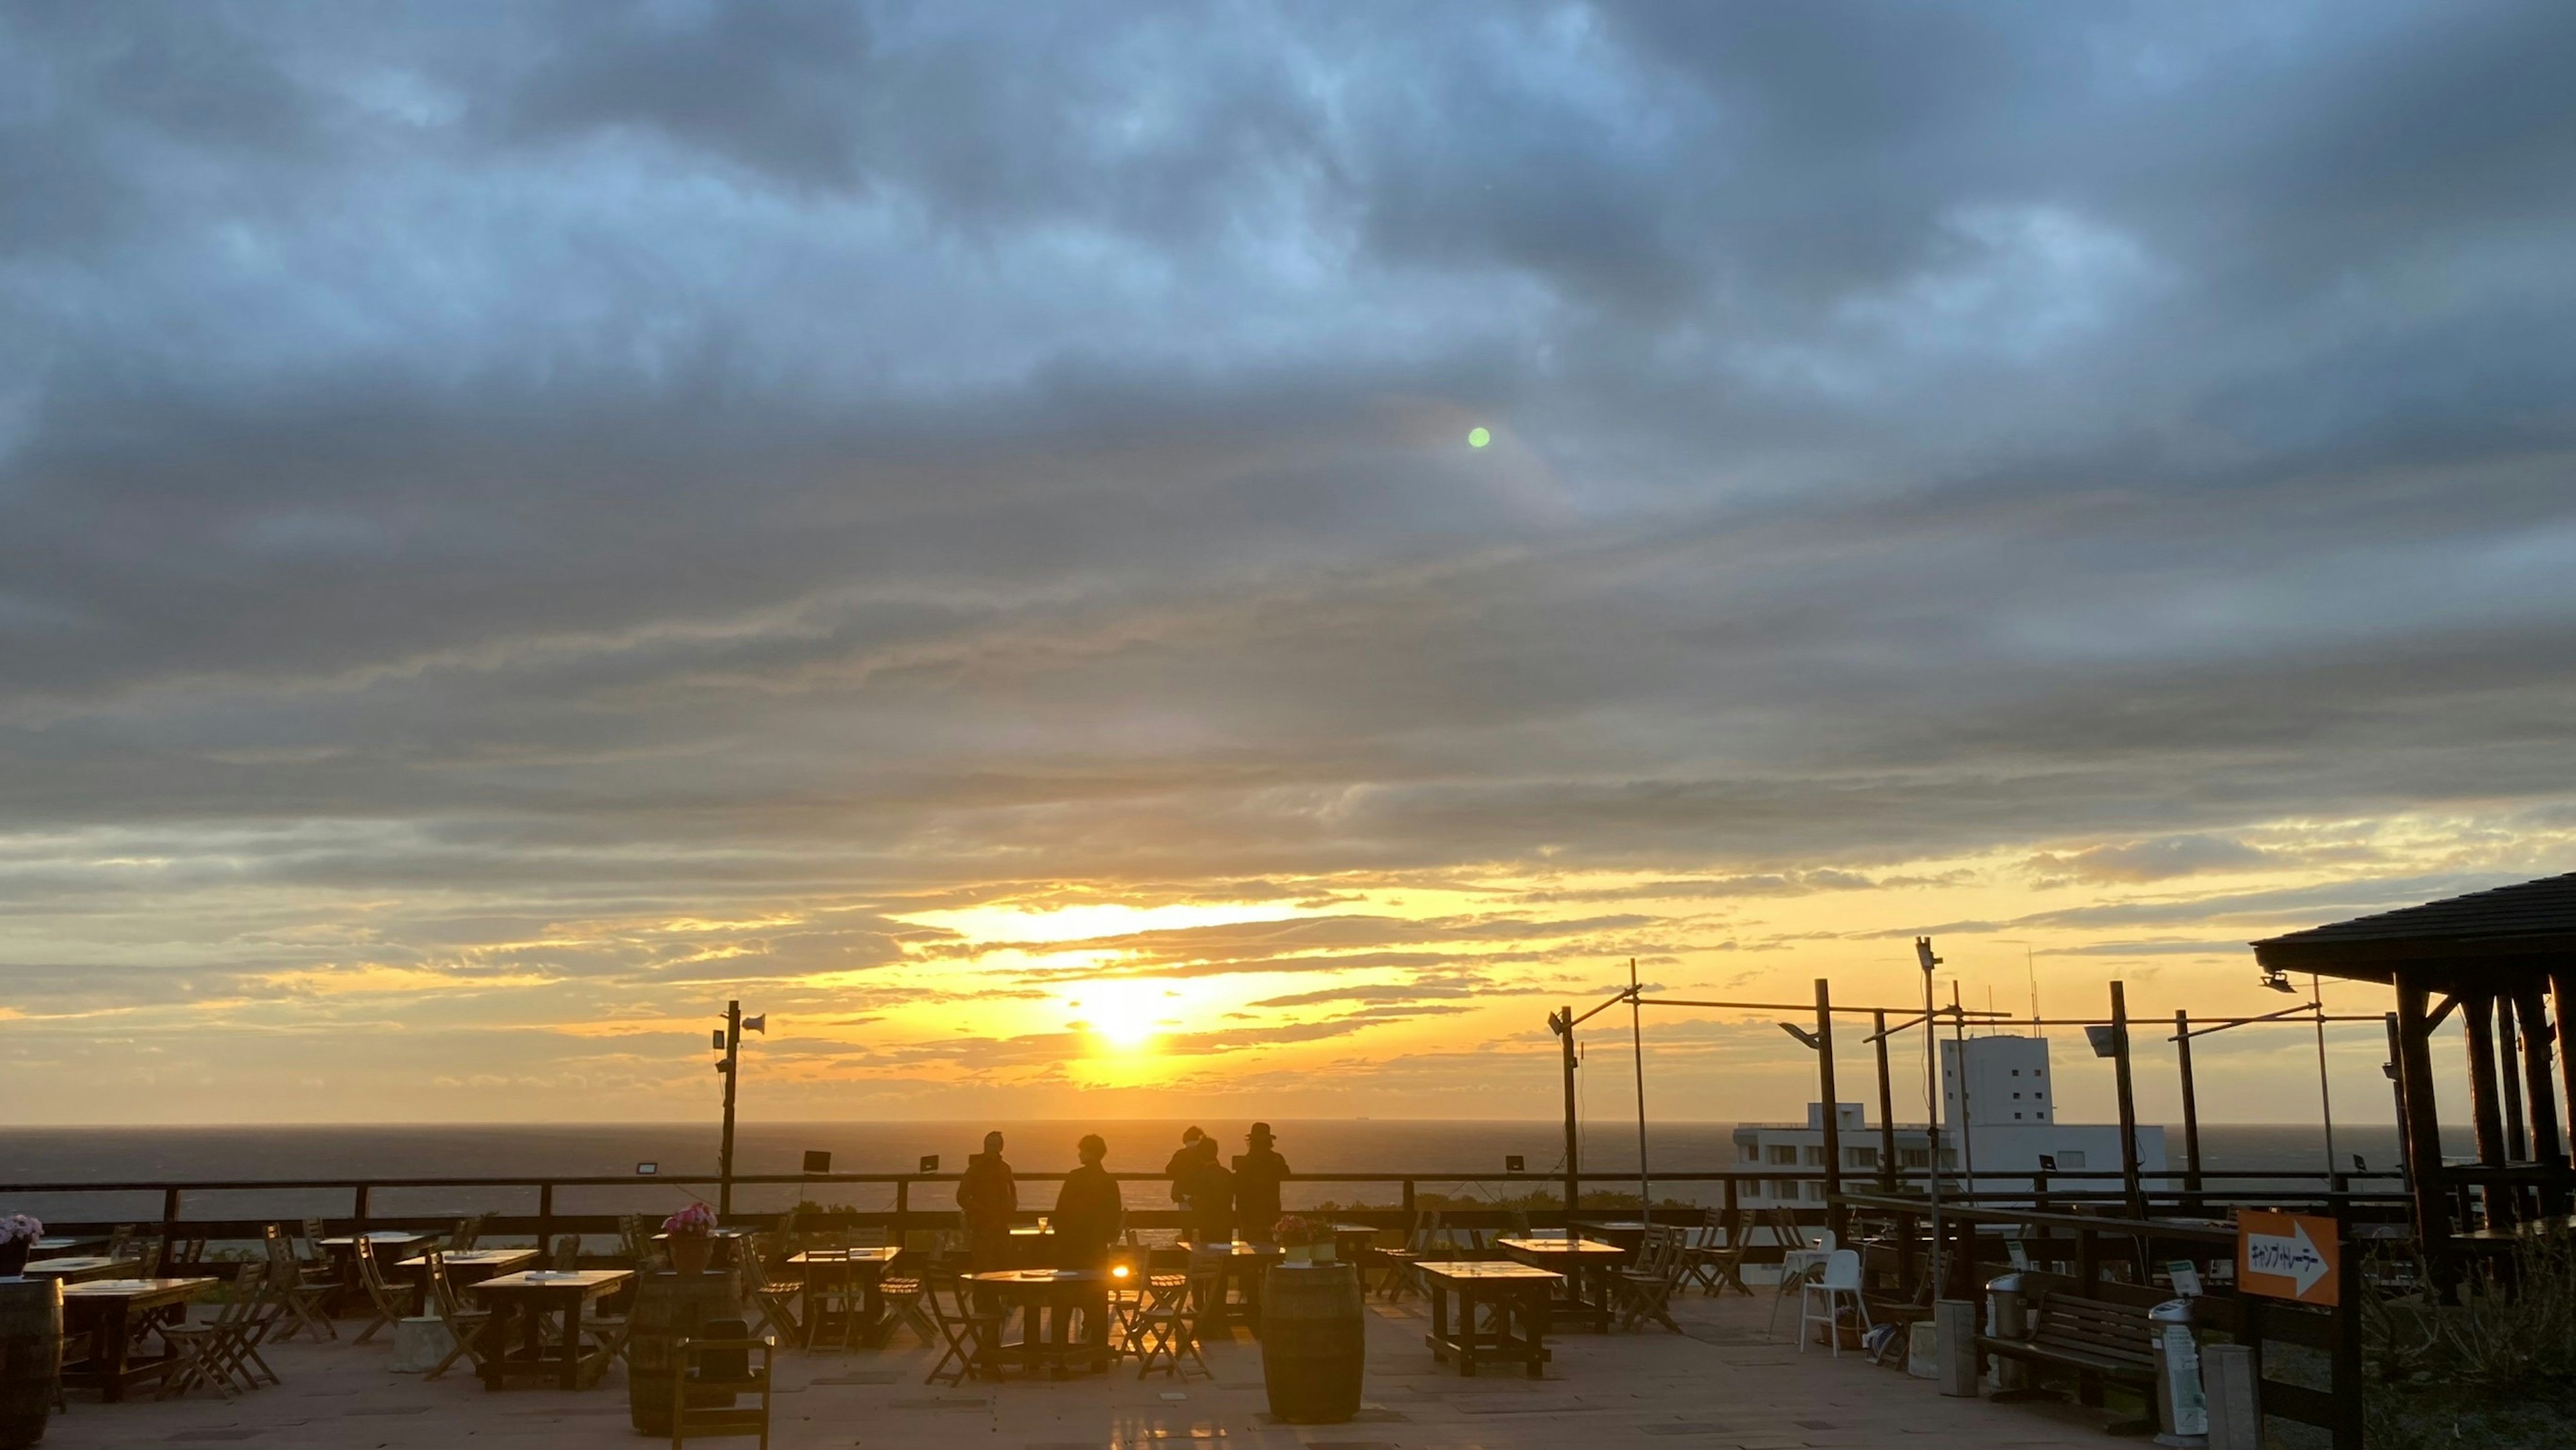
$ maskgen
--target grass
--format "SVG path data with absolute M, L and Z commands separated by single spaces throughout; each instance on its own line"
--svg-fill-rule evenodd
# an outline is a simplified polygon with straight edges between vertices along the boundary
M 2522 1241 L 2507 1258 L 2482 1268 L 2462 1283 L 2457 1304 L 2443 1304 L 2427 1293 L 2364 1303 L 2367 1435 L 2373 1450 L 2472 1445 L 2508 1450 L 2576 1445 L 2576 1237 L 2558 1233 Z

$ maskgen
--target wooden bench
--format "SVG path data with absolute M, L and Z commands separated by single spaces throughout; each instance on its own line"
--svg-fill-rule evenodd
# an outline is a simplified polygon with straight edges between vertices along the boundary
M 2107 1380 L 2142 1389 L 2151 1407 L 2156 1376 L 2153 1328 L 2143 1308 L 2046 1289 L 2030 1299 L 2027 1308 L 2032 1337 L 2014 1340 L 1981 1333 L 1976 1340 L 1980 1351 L 2075 1373 L 2081 1402 L 2090 1405 L 2101 1404 L 2100 1384 Z M 2153 1408 L 2145 1419 L 2116 1422 L 2109 1427 L 2113 1433 L 2148 1433 L 2154 1429 Z M 2036 1387 L 1996 1392 L 1995 1400 L 2054 1398 L 2050 1391 Z

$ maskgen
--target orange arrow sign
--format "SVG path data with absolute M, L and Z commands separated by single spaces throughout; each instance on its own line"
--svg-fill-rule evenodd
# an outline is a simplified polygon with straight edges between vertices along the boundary
M 2338 1305 L 2341 1246 L 2333 1218 L 2244 1209 L 2238 1216 L 2238 1274 L 2241 1291 L 2322 1306 Z

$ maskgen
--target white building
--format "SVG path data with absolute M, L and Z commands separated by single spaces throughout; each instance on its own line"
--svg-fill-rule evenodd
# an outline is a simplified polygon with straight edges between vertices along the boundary
M 2117 1124 L 2064 1124 L 2056 1119 L 2056 1085 L 2046 1038 L 1993 1035 L 1940 1044 L 1944 1081 L 1940 1163 L 1944 1173 L 2102 1175 L 2063 1183 L 2066 1188 L 2117 1188 L 2122 1161 Z M 1734 1130 L 1739 1170 L 1758 1165 L 1812 1174 L 1825 1168 L 1823 1105 L 1810 1103 L 1805 1124 L 1743 1124 Z M 1884 1137 L 1857 1103 L 1837 1104 L 1837 1125 L 1847 1187 L 1868 1187 L 1848 1180 L 1876 1175 Z M 1763 1179 L 1739 1188 L 1738 1205 L 1749 1208 L 1820 1204 L 1825 1194 L 1820 1179 Z M 1923 1125 L 1898 1125 L 1895 1134 L 1898 1171 L 1920 1174 L 1931 1161 L 1929 1134 Z M 2153 1179 L 2166 1169 L 2164 1132 L 2161 1126 L 2140 1126 L 2135 1132 L 2142 1173 Z M 2007 1186 L 1986 1179 L 1982 1186 L 1991 1192 Z

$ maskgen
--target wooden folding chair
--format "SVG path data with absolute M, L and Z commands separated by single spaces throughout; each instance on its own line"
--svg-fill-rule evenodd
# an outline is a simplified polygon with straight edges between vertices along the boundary
M 413 1285 L 389 1283 L 382 1274 L 373 1241 L 360 1237 L 352 1249 L 372 1314 L 370 1322 L 354 1339 L 354 1344 L 366 1344 L 378 1331 L 398 1325 L 401 1320 L 412 1315 Z
M 258 1388 L 258 1381 L 242 1368 L 252 1327 L 260 1322 L 265 1265 L 247 1265 L 230 1287 L 228 1297 L 209 1321 L 155 1325 L 155 1331 L 167 1345 L 177 1362 L 164 1379 L 159 1394 L 166 1399 L 202 1385 L 214 1390 L 227 1401 L 237 1387 L 245 1391 Z
M 1612 1280 L 1619 1300 L 1620 1328 L 1629 1331 L 1650 1318 L 1676 1333 L 1683 1332 L 1668 1310 L 1670 1298 L 1681 1279 L 1684 1263 L 1678 1234 L 1669 1227 L 1651 1226 L 1646 1229 L 1636 1258 Z
M 482 1364 L 481 1335 L 493 1316 L 492 1311 L 466 1308 L 448 1272 L 443 1251 L 433 1248 L 424 1251 L 424 1276 L 428 1291 L 428 1311 L 440 1319 L 451 1337 L 451 1347 L 445 1356 L 424 1376 L 425 1380 L 436 1380 L 461 1358 L 468 1363 L 469 1371 L 479 1373 Z
M 789 1342 L 802 1345 L 804 1330 L 796 1312 L 804 1281 L 785 1266 L 780 1240 L 766 1233 L 754 1233 L 746 1239 L 745 1251 L 748 1256 L 743 1281 L 759 1321 L 755 1332 L 774 1332 Z
M 1200 1325 L 1207 1313 L 1221 1311 L 1225 1287 L 1224 1272 L 1210 1260 L 1196 1258 L 1179 1292 L 1155 1291 L 1134 1317 L 1141 1343 L 1138 1378 L 1142 1380 L 1159 1368 L 1175 1379 L 1186 1380 L 1190 1366 L 1211 1378 L 1215 1376 L 1201 1354 Z
M 465 1253 L 474 1249 L 493 1215 L 487 1211 L 460 1219 L 444 1248 L 448 1253 Z
M 953 1273 L 937 1273 L 925 1276 L 923 1298 L 946 1349 L 923 1382 L 962 1385 L 967 1378 L 1000 1379 L 1000 1373 L 992 1355 L 1000 1340 L 1002 1321 L 999 1313 L 978 1312 L 962 1279 Z
M 291 1244 L 277 1224 L 265 1226 L 264 1245 L 270 1294 L 283 1306 L 283 1325 L 274 1336 L 281 1340 L 303 1330 L 316 1338 L 337 1339 L 336 1328 L 325 1309 L 328 1298 L 338 1286 L 326 1278 L 316 1278 L 296 1256 Z
M 1751 1298 L 1751 1290 L 1741 1280 L 1741 1265 L 1746 1244 L 1745 1219 L 1740 1209 L 1731 1213 L 1714 1207 L 1706 1212 L 1703 1224 L 1694 1229 L 1694 1237 L 1683 1245 L 1684 1289 L 1695 1283 L 1715 1298 L 1730 1288 Z

